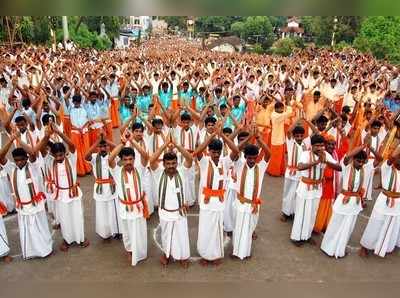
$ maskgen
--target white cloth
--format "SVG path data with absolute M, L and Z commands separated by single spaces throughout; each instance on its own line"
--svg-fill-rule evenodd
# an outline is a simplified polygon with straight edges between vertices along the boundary
M 228 187 L 227 194 L 225 197 L 224 220 L 223 218 L 224 231 L 229 232 L 233 232 L 234 226 L 234 214 L 235 212 L 234 207 L 234 203 L 236 199 L 236 186 L 234 182 L 231 178 L 228 184 Z
M 82 202 L 81 198 L 75 198 L 70 202 L 68 203 L 64 201 L 58 201 L 59 213 L 59 218 L 61 229 L 61 233 L 64 240 L 69 244 L 75 242 L 78 244 L 83 243 L 85 239 L 84 230 L 84 218 L 83 213 Z
M 147 258 L 147 225 L 146 220 L 142 217 L 123 219 L 122 222 L 123 239 L 125 250 L 132 253 L 132 261 L 131 265 L 135 266 L 138 262 Z
M 0 257 L 3 257 L 8 255 L 10 250 L 9 244 L 5 227 L 3 218 L 0 214 Z
M 3 202 L 6 207 L 8 212 L 14 211 L 15 207 L 15 203 L 13 198 L 12 195 L 10 182 L 8 178 L 7 173 L 0 164 L 0 202 Z
M 356 222 L 357 218 L 357 214 L 349 215 L 345 215 L 334 212 L 333 213 L 329 223 L 325 234 L 321 244 L 321 250 L 330 256 L 334 256 L 336 258 L 344 257 L 346 252 L 346 247 L 349 240 L 354 229 Z
M 281 208 L 282 213 L 288 216 L 294 215 L 295 211 L 296 203 L 296 192 L 299 182 L 298 180 L 294 180 L 289 178 L 285 178 L 284 181 L 283 195 L 282 204 L 282 210 Z
M 190 258 L 190 249 L 188 229 L 187 218 L 182 216 L 180 219 L 172 221 L 169 220 L 167 221 L 160 218 L 161 233 L 162 245 L 163 251 L 167 258 L 171 257 L 176 260 L 186 260 Z
M 106 239 L 110 237 L 121 233 L 121 219 L 119 215 L 119 207 L 117 202 L 117 198 L 112 200 L 104 201 L 95 201 L 95 209 L 96 219 L 95 228 L 96 232 L 101 238 Z
M 224 239 L 223 220 L 224 216 L 223 211 L 217 211 L 204 209 L 200 209 L 199 218 L 199 224 L 197 245 L 197 249 L 200 256 L 204 259 L 211 261 L 223 258 L 224 256 Z
M 233 255 L 243 259 L 251 256 L 252 236 L 255 229 L 257 225 L 259 215 L 245 212 L 236 212 L 235 223 L 235 227 L 233 233 Z
M 53 241 L 49 230 L 46 212 L 44 210 L 31 214 L 26 214 L 18 213 L 18 220 L 20 240 L 23 258 L 26 259 L 37 257 L 45 257 L 49 255 L 52 251 Z

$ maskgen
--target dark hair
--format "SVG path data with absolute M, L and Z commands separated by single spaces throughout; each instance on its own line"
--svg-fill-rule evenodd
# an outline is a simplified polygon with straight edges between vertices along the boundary
M 240 100 L 240 96 L 238 95 L 234 95 L 233 98 L 233 100 L 238 99 Z
M 375 127 L 380 128 L 382 125 L 383 124 L 379 121 L 378 120 L 374 120 L 371 124 L 371 127 Z
M 135 152 L 133 148 L 129 147 L 123 147 L 119 153 L 118 156 L 122 159 L 123 156 L 133 156 L 134 159 L 135 157 Z
M 312 94 L 315 95 L 320 96 L 321 94 L 321 92 L 317 90 Z
M 43 115 L 41 120 L 42 120 L 43 125 L 45 125 L 45 126 L 49 124 L 50 120 L 51 117 L 53 119 L 53 123 L 55 121 L 55 117 L 53 115 L 49 114 L 44 114 L 46 115 Z
M 23 100 L 22 98 L 21 105 L 25 108 L 29 108 L 31 106 L 31 102 L 29 98 L 24 98 Z
M 82 99 L 80 95 L 75 95 L 72 97 L 72 101 L 73 103 L 78 102 L 76 103 L 81 103 Z
M 28 158 L 28 155 L 26 151 L 25 150 L 25 149 L 19 147 L 19 148 L 14 149 L 12 152 L 12 156 L 15 160 L 16 157 L 18 157 Z
M 275 109 L 284 108 L 284 104 L 283 103 L 278 101 L 278 102 L 275 103 L 274 107 Z
M 17 116 L 14 121 L 15 123 L 26 122 L 26 120 L 24 116 Z
M 233 132 L 231 128 L 229 127 L 224 127 L 222 131 L 223 133 L 227 133 L 231 134 Z
M 217 121 L 214 117 L 210 116 L 208 117 L 204 120 L 206 127 L 208 123 L 213 123 L 214 125 Z
M 311 136 L 311 145 L 320 144 L 324 144 L 325 142 L 325 141 L 324 137 L 319 134 L 315 134 Z
M 328 122 L 328 118 L 326 116 L 322 115 L 316 120 L 316 123 L 326 123 Z
M 175 153 L 171 151 L 172 152 L 168 152 L 164 153 L 163 157 L 163 161 L 168 161 L 177 160 L 177 157 L 176 153 Z
M 342 112 L 345 113 L 350 113 L 351 112 L 351 108 L 348 106 L 346 105 L 342 107 Z
M 156 118 L 152 120 L 152 126 L 154 127 L 159 124 L 160 125 L 162 126 L 164 124 L 162 119 L 158 118 Z
M 144 131 L 144 127 L 142 123 L 136 122 L 132 124 L 131 129 L 133 131 L 139 129 L 143 132 Z
M 60 142 L 58 142 L 53 144 L 52 144 L 50 148 L 53 155 L 57 153 L 61 152 L 65 153 L 66 152 L 66 148 L 64 144 Z
M 190 121 L 191 119 L 191 115 L 188 113 L 186 112 L 182 114 L 180 118 L 181 118 L 181 121 Z
M 363 150 L 361 150 L 361 151 L 354 155 L 353 159 L 366 160 L 368 156 L 367 157 L 367 153 Z
M 219 108 L 220 108 L 220 110 L 228 108 L 227 107 L 227 105 L 225 104 L 221 104 Z
M 237 140 L 248 137 L 250 135 L 249 132 L 245 131 L 243 131 L 239 133 L 237 137 L 239 139 Z
M 100 146 L 104 146 L 108 144 L 107 143 L 104 139 L 100 141 L 99 144 Z
M 244 149 L 244 154 L 245 158 L 247 156 L 255 156 L 259 154 L 259 149 L 256 145 L 252 144 L 247 144 Z
M 220 151 L 221 151 L 223 147 L 223 143 L 218 139 L 214 139 L 209 143 L 208 148 L 209 150 Z
M 292 135 L 299 134 L 303 134 L 305 133 L 305 129 L 301 126 L 296 126 L 292 131 Z

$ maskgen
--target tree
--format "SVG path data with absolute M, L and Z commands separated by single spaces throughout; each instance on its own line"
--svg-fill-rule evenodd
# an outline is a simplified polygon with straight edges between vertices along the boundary
M 168 27 L 173 29 L 177 26 L 180 30 L 185 29 L 186 29 L 187 23 L 187 17 L 185 16 L 164 16 L 159 18 L 163 20 L 168 24 Z
M 288 56 L 292 54 L 292 53 L 296 47 L 295 42 L 290 38 L 282 38 L 284 39 L 280 39 L 273 43 L 272 48 L 272 53 L 276 55 L 284 56 Z
M 245 30 L 245 23 L 241 21 L 239 21 L 231 24 L 231 30 L 233 34 L 241 38 L 244 38 Z
M 375 17 L 367 17 L 362 23 L 360 33 L 354 41 L 354 46 L 358 49 L 364 52 L 370 52 L 379 59 L 387 58 L 392 62 L 400 62 L 399 58 L 400 56 L 400 50 L 398 46 L 400 39 L 400 16 L 394 16 L 386 17 L 380 16 Z

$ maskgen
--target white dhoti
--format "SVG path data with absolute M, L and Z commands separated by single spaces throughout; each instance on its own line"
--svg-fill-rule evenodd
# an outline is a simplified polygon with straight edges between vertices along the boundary
M 300 196 L 297 192 L 296 197 L 296 204 L 294 220 L 290 238 L 295 241 L 302 241 L 307 240 L 311 237 L 314 226 L 319 205 L 320 198 L 312 197 L 307 197 L 307 192 Z
M 115 198 L 111 200 L 103 201 L 97 200 L 95 201 L 96 217 L 96 233 L 104 239 L 108 238 L 121 233 L 121 220 L 118 214 L 118 210 L 119 206 L 118 206 Z
M 59 224 L 59 220 L 58 209 L 57 201 L 53 200 L 52 195 L 53 194 L 50 194 L 46 193 L 46 204 L 48 209 L 48 213 L 52 215 L 54 219 L 52 223 L 53 224 Z
M 10 249 L 7 236 L 3 218 L 0 214 L 0 257 L 8 256 Z
M 333 213 L 322 241 L 321 246 L 321 250 L 325 252 L 327 255 L 332 256 L 336 258 L 344 257 L 346 253 L 346 247 L 349 241 L 355 226 L 358 214 L 340 214 L 333 211 Z
M 133 219 L 122 219 L 122 229 L 124 246 L 127 251 L 132 253 L 132 266 L 135 266 L 138 262 L 147 258 L 147 226 L 146 219 L 142 217 L 138 217 Z
M 189 239 L 187 217 L 181 217 L 180 219 L 172 221 L 167 221 L 160 218 L 161 233 L 162 247 L 165 254 L 168 259 L 171 255 L 174 260 L 186 260 L 190 258 L 190 248 Z
M 239 257 L 237 258 L 243 259 L 251 256 L 252 238 L 253 233 L 257 225 L 259 213 L 255 214 L 247 212 L 243 212 L 236 209 L 235 222 L 235 226 L 233 232 L 233 255 Z
M 223 221 L 224 231 L 228 232 L 232 232 L 234 228 L 235 224 L 235 213 L 234 206 L 233 206 L 236 199 L 236 194 L 237 196 L 236 190 L 229 188 L 226 197 L 226 201 L 224 211 L 224 216 Z
M 23 258 L 26 259 L 37 257 L 46 257 L 51 253 L 53 249 L 52 247 L 53 243 L 48 224 L 46 213 L 44 210 L 37 212 L 32 214 L 26 215 L 18 213 L 18 220 L 20 240 Z
M 4 177 L 0 176 L 0 202 L 4 203 L 4 204 L 6 207 L 8 212 L 13 212 L 11 211 L 15 210 L 15 202 L 12 195 L 9 181 L 8 180 L 7 176 Z
M 156 196 L 158 195 L 153 193 L 155 192 L 153 189 L 154 184 L 152 183 L 153 179 L 151 172 L 148 170 L 146 170 L 143 179 L 143 189 L 146 194 L 148 208 L 149 214 L 150 215 L 154 213 L 154 208 L 155 205 L 153 201 L 158 199 L 153 197 L 154 195 Z
M 383 257 L 388 253 L 394 252 L 395 247 L 399 245 L 398 241 L 400 236 L 400 204 L 396 201 L 393 209 L 386 205 L 386 201 L 387 197 L 381 193 L 378 197 L 375 204 L 366 228 L 361 239 L 360 244 L 364 247 L 370 250 L 373 250 L 376 255 Z
M 185 198 L 187 202 L 188 206 L 192 206 L 195 204 L 196 200 L 196 195 L 195 178 L 196 174 L 195 169 L 195 165 L 192 165 L 190 169 L 185 172 L 186 176 L 184 182 L 186 184 L 184 187 L 186 191 L 185 194 Z
M 211 261 L 223 258 L 224 257 L 223 230 L 223 225 L 224 211 L 216 211 L 210 210 L 200 209 L 199 218 L 199 224 L 197 245 L 197 249 L 199 254 L 203 259 Z
M 64 240 L 69 244 L 75 242 L 79 244 L 85 241 L 84 228 L 84 219 L 83 214 L 82 203 L 81 198 L 72 198 L 69 202 L 61 201 L 57 201 L 58 207 L 60 224 L 61 228 L 61 233 Z
M 373 180 L 375 172 L 375 171 L 376 170 L 372 169 L 370 174 L 367 176 L 368 178 L 367 186 L 366 191 L 366 198 L 369 202 L 370 201 L 372 200 L 372 196 Z
M 294 214 L 295 213 L 296 201 L 296 192 L 299 181 L 299 180 L 290 179 L 285 177 L 284 182 L 283 194 L 282 205 L 282 213 L 286 215 L 286 216 L 290 216 Z

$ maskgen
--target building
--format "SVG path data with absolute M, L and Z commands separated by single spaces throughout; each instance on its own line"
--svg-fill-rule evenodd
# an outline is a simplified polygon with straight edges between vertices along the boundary
M 228 36 L 226 37 L 220 37 L 222 38 L 208 40 L 205 44 L 206 48 L 212 51 L 219 52 L 224 52 L 228 53 L 241 52 L 245 49 L 242 42 L 239 37 L 235 36 Z
M 304 29 L 299 19 L 295 17 L 289 17 L 287 21 L 287 25 L 284 27 L 280 28 L 281 36 L 281 38 L 290 37 L 303 37 L 304 33 Z
M 167 33 L 168 28 L 168 24 L 165 20 L 155 19 L 153 20 L 152 21 L 152 34 L 157 35 L 162 35 Z
M 126 48 L 128 47 L 139 38 L 144 39 L 148 37 L 151 32 L 152 28 L 152 16 L 129 16 L 129 23 L 122 25 L 120 29 L 120 33 L 119 37 L 115 38 L 115 48 Z

